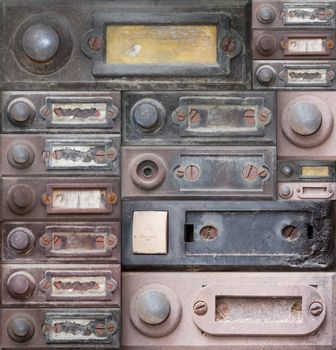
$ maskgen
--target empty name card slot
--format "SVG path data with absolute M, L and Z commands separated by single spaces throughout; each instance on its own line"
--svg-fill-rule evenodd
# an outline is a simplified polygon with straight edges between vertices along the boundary
M 304 199 L 324 199 L 331 198 L 334 194 L 334 187 L 332 184 L 328 184 L 324 186 L 314 186 L 313 184 L 311 185 L 300 186 L 296 189 L 298 197 Z
M 258 322 L 262 323 L 267 322 L 276 322 L 295 323 L 302 322 L 303 318 L 302 305 L 302 298 L 278 297 L 244 297 L 246 298 L 238 297 L 216 297 L 216 312 L 215 317 L 216 321 L 227 322 L 241 322 L 248 323 L 252 322 L 254 323 Z
M 314 288 L 308 285 L 288 284 L 289 285 L 266 283 L 247 284 L 243 282 L 241 284 L 237 283 L 223 284 L 210 284 L 200 289 L 193 299 L 194 309 L 201 302 L 206 311 L 200 314 L 194 313 L 193 318 L 197 326 L 201 331 L 210 335 L 220 336 L 229 335 L 272 335 L 276 336 L 303 335 L 312 333 L 318 329 L 324 321 L 326 313 L 326 305 L 324 299 L 319 293 L 318 288 Z

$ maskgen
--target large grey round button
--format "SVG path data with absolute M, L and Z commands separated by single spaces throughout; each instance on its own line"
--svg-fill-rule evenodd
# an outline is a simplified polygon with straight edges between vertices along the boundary
M 35 289 L 35 284 L 33 278 L 29 275 L 25 273 L 19 272 L 17 272 L 10 276 L 7 282 L 7 289 L 10 295 L 15 298 L 18 299 L 28 299 L 33 293 Z
M 134 116 L 134 121 L 141 127 L 147 129 L 149 129 L 155 127 L 159 120 L 159 114 L 157 109 L 151 104 L 147 103 L 143 103 L 143 104 L 138 105 L 134 111 L 133 118 Z
M 292 130 L 296 133 L 303 136 L 308 136 L 316 133 L 319 129 L 322 123 L 322 116 L 321 112 L 316 105 L 305 101 L 306 102 L 301 102 L 294 105 L 291 109 L 289 116 L 289 124 Z
M 266 55 L 266 56 L 270 55 L 275 51 L 276 47 L 276 41 L 273 35 L 267 34 L 263 34 L 265 35 L 260 36 L 257 41 L 257 45 L 256 45 L 258 50 L 262 55 Z
M 18 123 L 23 123 L 27 121 L 30 117 L 30 111 L 31 113 L 30 107 L 27 103 L 20 101 L 21 102 L 17 102 L 12 105 L 9 112 L 12 119 Z
M 264 85 L 270 84 L 274 81 L 276 77 L 276 73 L 274 69 L 272 67 L 268 66 L 261 66 L 256 72 L 256 76 L 258 81 L 262 84 L 266 84 Z
M 30 153 L 30 149 L 25 145 L 16 145 L 12 148 L 11 153 L 11 155 L 14 162 L 18 164 L 22 165 L 28 162 L 30 159 L 31 154 Z
M 7 243 L 8 247 L 18 254 L 23 254 L 32 249 L 34 245 L 34 241 L 35 242 L 33 233 L 28 229 L 24 227 L 18 227 L 16 228 L 12 229 L 7 238 Z
M 33 195 L 31 191 L 27 187 L 22 185 L 18 185 L 16 189 L 14 190 L 13 195 L 13 201 L 15 205 L 21 208 L 23 208 L 28 206 L 32 203 L 33 197 Z
M 46 62 L 52 59 L 52 58 L 56 53 L 58 49 L 59 45 L 59 37 L 56 31 L 51 26 L 43 24 L 35 24 L 28 28 L 24 34 L 23 39 L 23 47 L 24 51 L 28 57 L 37 62 Z
M 25 342 L 32 338 L 33 335 L 35 330 L 34 326 L 31 321 L 27 318 L 23 316 L 19 316 L 12 319 L 9 323 L 7 327 L 7 332 L 10 338 L 15 341 L 21 343 Z
M 136 311 L 141 320 L 146 323 L 152 325 L 157 325 L 162 323 L 168 318 L 171 308 L 169 300 L 163 293 L 154 290 L 146 291 L 139 296 L 136 303 Z
M 262 7 L 258 9 L 257 14 L 258 21 L 264 24 L 268 24 L 273 22 L 275 18 L 276 15 L 274 10 L 271 7 L 267 6 L 262 6 Z

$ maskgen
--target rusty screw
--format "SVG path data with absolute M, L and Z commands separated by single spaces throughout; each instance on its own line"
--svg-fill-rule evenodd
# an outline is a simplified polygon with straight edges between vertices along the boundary
M 181 122 L 185 120 L 186 116 L 184 112 L 180 111 L 175 110 L 177 111 L 175 111 L 176 115 L 176 120 Z
M 258 173 L 258 171 L 256 167 L 252 165 L 246 165 L 243 170 L 242 175 L 244 178 L 244 179 L 252 181 L 253 180 L 257 177 Z
M 176 176 L 181 178 L 182 177 L 183 177 L 185 173 L 185 169 L 182 167 L 181 167 L 177 169 L 175 173 Z
M 43 106 L 40 110 L 40 115 L 41 113 L 42 117 L 47 117 L 50 113 L 50 111 L 48 107 L 47 106 Z
M 118 239 L 115 235 L 111 234 L 107 239 L 107 244 L 112 248 L 116 247 L 118 243 Z
M 246 110 L 243 115 L 243 119 L 245 123 L 246 124 L 250 126 L 253 125 L 255 125 L 256 121 L 255 120 L 255 111 L 253 110 Z
M 223 39 L 222 46 L 224 51 L 231 52 L 235 50 L 236 48 L 236 42 L 234 38 L 230 37 L 227 37 Z
M 96 335 L 99 336 L 103 336 L 105 333 L 105 324 L 101 323 L 97 323 L 95 327 Z
M 319 316 L 323 311 L 323 305 L 319 302 L 314 302 L 310 305 L 309 309 L 310 313 L 314 316 Z
M 62 244 L 62 241 L 60 237 L 56 235 L 55 235 L 53 239 L 54 246 L 59 248 Z
M 100 50 L 102 46 L 102 41 L 100 37 L 96 36 L 93 36 L 88 39 L 88 44 L 91 50 L 96 51 Z
M 105 244 L 105 237 L 103 236 L 97 236 L 95 241 L 96 243 L 96 247 L 100 249 L 104 248 Z
M 261 110 L 259 113 L 258 118 L 262 123 L 265 123 L 269 121 L 270 116 L 269 111 L 265 110 Z
M 299 237 L 299 232 L 296 226 L 290 225 L 286 225 L 282 230 L 282 236 L 287 240 L 293 240 Z
M 206 314 L 208 310 L 208 305 L 203 301 L 198 301 L 194 304 L 193 309 L 194 313 L 199 316 L 202 316 Z
M 107 150 L 105 156 L 106 154 L 106 157 L 112 160 L 115 159 L 116 155 L 116 153 L 115 149 L 112 148 Z
M 258 172 L 258 176 L 262 178 L 265 178 L 266 177 L 268 173 L 267 169 L 263 168 L 261 168 Z
M 107 202 L 112 205 L 116 204 L 117 200 L 118 202 L 118 197 L 116 193 L 112 192 L 110 193 L 108 193 L 107 196 Z
M 199 124 L 201 119 L 201 115 L 199 111 L 195 109 L 191 109 L 190 114 L 189 112 L 189 117 L 190 123 L 195 124 Z
M 97 161 L 102 161 L 105 157 L 105 151 L 103 150 L 99 150 L 95 153 L 95 157 Z
M 185 176 L 188 180 L 193 181 L 195 181 L 199 176 L 200 172 L 199 168 L 195 165 L 188 165 L 185 169 Z
M 116 118 L 118 113 L 116 113 L 118 112 L 110 108 L 108 110 L 108 114 L 112 119 Z
M 332 49 L 334 46 L 334 42 L 331 40 L 327 40 L 326 44 L 327 46 L 327 48 Z

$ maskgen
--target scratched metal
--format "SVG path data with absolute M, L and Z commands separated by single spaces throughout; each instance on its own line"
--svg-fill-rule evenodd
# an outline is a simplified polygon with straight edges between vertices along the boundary
M 223 88 L 245 89 L 250 86 L 250 62 L 248 58 L 250 49 L 249 33 L 250 5 L 248 0 L 230 0 L 224 2 L 220 0 L 199 0 L 191 6 L 189 0 L 133 0 L 126 3 L 121 0 L 107 2 L 102 0 L 96 1 L 80 0 L 75 3 L 62 1 L 58 2 L 38 0 L 27 0 L 23 3 L 19 0 L 3 0 L 1 5 L 6 15 L 2 20 L 2 45 L 0 49 L 3 57 L 3 89 L 29 90 L 33 85 L 35 89 L 55 89 L 56 84 L 58 89 L 77 88 L 90 90 L 96 88 L 122 90 L 143 88 L 150 89 L 154 84 L 159 88 L 185 89 L 189 88 L 206 89 L 210 87 Z M 133 23 L 144 26 L 155 25 L 188 26 L 209 25 L 215 26 L 217 31 L 215 47 L 217 51 L 215 64 L 190 64 L 182 67 L 178 64 L 128 65 L 106 64 L 105 53 L 109 48 L 106 35 L 107 27 L 114 25 L 129 25 Z M 58 35 L 59 42 L 52 57 L 43 62 L 35 62 L 24 50 L 23 38 L 28 28 L 38 23 L 42 23 L 51 27 Z M 139 52 L 136 42 L 135 50 L 130 48 L 132 54 Z
M 17 175 L 21 176 L 26 175 L 30 176 L 34 175 L 75 174 L 80 176 L 84 176 L 93 173 L 97 175 L 109 175 L 116 176 L 120 175 L 120 135 L 96 135 L 92 134 L 85 136 L 79 135 L 74 139 L 65 134 L 58 134 L 57 136 L 51 135 L 16 135 L 14 139 L 11 135 L 2 135 L 1 148 L 4 156 L 2 158 L 2 175 Z
M 253 80 L 253 89 L 278 89 L 295 90 L 299 89 L 312 90 L 331 90 L 335 89 L 336 83 L 335 75 L 336 69 L 336 63 L 332 61 L 318 60 L 312 61 L 288 61 L 284 60 L 280 61 L 268 60 L 255 60 L 252 62 Z
M 275 147 L 202 147 L 198 148 L 188 147 L 148 147 L 123 147 L 123 173 L 122 192 L 123 198 L 135 197 L 140 198 L 148 197 L 173 198 L 192 198 L 203 197 L 252 199 L 274 199 L 275 173 Z
M 329 28 L 333 29 L 335 26 L 335 0 L 327 1 L 315 1 L 281 0 L 269 0 L 266 2 L 263 0 L 252 0 L 252 29 L 281 28 L 306 28 L 310 30 L 318 28 Z
M 57 308 L 49 309 L 37 309 L 11 308 L 2 310 L 1 318 L 2 330 L 2 336 L 1 340 L 3 349 L 17 349 L 15 348 L 43 350 L 50 348 L 60 350 L 65 348 L 94 350 L 98 348 L 107 349 L 120 349 L 121 324 L 120 323 L 120 309 L 100 308 L 93 308 L 89 309 L 83 307 L 79 309 L 70 308 L 64 309 Z M 8 331 L 12 329 L 12 324 L 19 319 L 28 321 L 32 335 L 31 339 L 21 343 L 11 338 Z
M 256 93 L 252 92 L 187 92 L 126 92 L 123 96 L 123 141 L 125 145 L 148 145 L 207 144 L 211 143 L 220 144 L 244 145 L 249 144 L 260 145 L 264 144 L 271 145 L 276 145 L 275 130 L 275 95 L 271 92 Z M 147 110 L 147 114 L 141 115 L 142 109 Z
M 78 134 L 87 133 L 120 133 L 120 93 L 103 91 L 100 92 L 94 91 L 87 92 L 69 91 L 62 92 L 58 91 L 30 91 L 28 92 L 9 91 L 1 93 L 2 127 L 3 133 L 74 133 Z M 16 116 L 14 107 L 22 102 L 25 114 Z
M 333 321 L 336 307 L 333 302 L 335 273 L 292 272 L 288 273 L 272 273 L 194 272 L 150 272 L 144 273 L 140 272 L 130 273 L 123 273 L 122 321 L 123 325 L 123 349 L 129 350 L 180 349 L 249 349 L 258 350 L 262 348 L 274 350 L 289 349 L 323 349 L 332 350 L 335 346 L 335 340 L 333 336 Z M 151 315 L 158 315 L 157 310 L 162 310 L 167 303 L 170 307 L 170 312 L 160 325 L 145 323 Z M 146 295 L 149 299 L 145 312 L 140 312 L 139 304 L 141 299 L 146 301 Z M 149 298 L 153 293 L 160 293 L 161 298 Z M 225 319 L 219 319 L 220 312 Z M 259 305 L 255 304 L 251 301 L 257 301 Z M 151 299 L 155 305 L 150 304 Z
M 2 305 L 9 307 L 23 306 L 36 307 L 66 307 L 70 306 L 75 307 L 109 306 L 107 307 L 120 306 L 120 265 L 97 265 L 85 266 L 78 264 L 69 264 L 65 265 L 59 264 L 44 264 L 43 266 L 34 264 L 2 264 Z M 25 288 L 28 283 L 29 287 Z
M 6 263 L 31 263 L 35 262 L 52 263 L 60 263 L 64 262 L 75 263 L 120 263 L 120 225 L 116 222 L 80 222 L 76 223 L 68 222 L 57 222 L 53 223 L 37 222 L 7 222 L 2 224 L 2 261 Z
M 54 220 L 59 219 L 63 221 L 76 219 L 81 221 L 91 219 L 97 221 L 110 220 L 115 221 L 120 219 L 120 182 L 119 178 L 110 178 L 102 177 L 98 178 L 92 177 L 75 178 L 71 177 L 64 178 L 56 177 L 41 178 L 3 177 L 2 182 L 3 204 L 3 220 L 22 220 L 25 218 L 30 218 L 34 220 Z
M 123 204 L 122 261 L 124 267 L 130 269 L 145 270 L 182 269 L 203 269 L 210 270 L 237 269 L 241 270 L 252 269 L 323 269 L 330 268 L 334 263 L 334 234 L 335 220 L 334 203 L 330 201 L 323 202 L 319 201 L 247 201 L 243 202 L 219 201 L 133 201 L 125 200 Z M 133 213 L 139 212 L 154 211 L 167 211 L 168 215 L 167 232 L 167 254 L 143 254 L 134 252 L 131 238 L 138 233 L 133 228 Z M 147 235 L 145 231 L 140 238 L 147 242 L 155 241 L 155 232 Z

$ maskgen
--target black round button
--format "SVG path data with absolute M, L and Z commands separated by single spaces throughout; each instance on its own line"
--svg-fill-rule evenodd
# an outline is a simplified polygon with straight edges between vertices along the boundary
M 257 11 L 257 15 L 258 21 L 264 24 L 268 24 L 273 22 L 276 16 L 275 12 L 271 7 L 267 6 L 263 6 Z
M 18 316 L 18 317 L 13 318 L 9 323 L 7 327 L 7 332 L 10 338 L 15 341 L 21 343 L 25 342 L 32 338 L 34 334 L 35 328 L 32 322 L 26 317 L 22 316 Z
M 11 155 L 14 162 L 21 165 L 27 163 L 30 159 L 30 149 L 25 145 L 16 145 L 12 148 L 11 153 Z
M 293 173 L 293 168 L 289 165 L 285 164 L 287 165 L 283 165 L 281 168 L 281 171 L 284 176 L 288 177 L 292 175 Z
M 268 66 L 262 66 L 257 70 L 256 74 L 258 81 L 262 84 L 270 84 L 274 81 L 276 77 L 276 73 L 272 67 Z
M 141 127 L 147 129 L 148 129 L 152 128 L 156 126 L 159 120 L 159 114 L 156 108 L 152 105 L 148 103 L 145 103 L 138 105 L 134 111 L 133 118 L 134 116 L 134 121 Z
M 146 323 L 152 325 L 157 325 L 162 323 L 168 318 L 171 308 L 169 300 L 163 293 L 154 290 L 150 290 L 141 294 L 138 298 L 136 304 L 136 311 L 141 320 Z
M 257 42 L 257 48 L 259 52 L 263 55 L 270 55 L 275 51 L 276 47 L 276 42 L 275 38 L 271 35 L 267 34 L 260 36 Z
M 9 234 L 8 238 L 8 242 L 11 248 L 18 252 L 26 252 L 30 245 L 30 238 L 29 233 L 21 229 L 15 229 Z
M 14 191 L 12 196 L 14 204 L 19 207 L 22 208 L 26 207 L 30 205 L 31 205 L 33 199 L 33 195 L 30 190 L 26 186 L 22 186 L 18 185 L 16 189 Z
M 46 62 L 52 59 L 52 58 L 56 53 L 58 49 L 59 45 L 59 36 L 57 32 L 51 26 L 43 24 L 35 24 L 28 28 L 24 34 L 23 39 L 23 48 L 26 55 L 34 61 L 39 62 Z
M 291 109 L 289 116 L 289 124 L 292 130 L 296 133 L 303 136 L 308 136 L 316 133 L 319 129 L 322 123 L 322 116 L 321 112 L 316 105 L 309 102 L 301 102 L 294 105 Z

